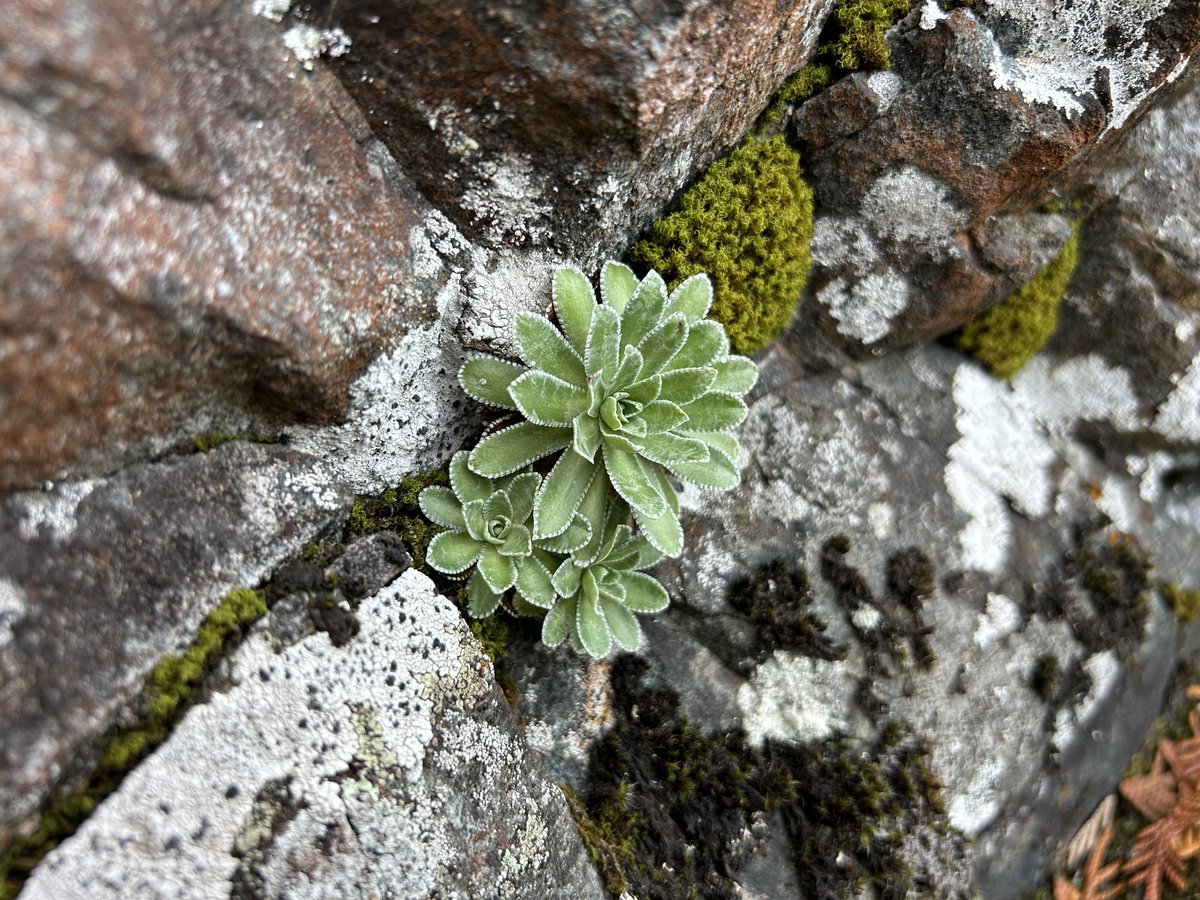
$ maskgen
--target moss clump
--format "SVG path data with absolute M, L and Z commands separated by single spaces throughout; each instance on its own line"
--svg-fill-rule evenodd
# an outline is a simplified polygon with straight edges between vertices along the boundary
M 373 497 L 357 497 L 352 507 L 344 531 L 343 539 L 347 543 L 359 537 L 381 531 L 391 531 L 402 539 L 412 555 L 414 566 L 432 577 L 435 573 L 430 572 L 425 565 L 425 551 L 429 542 L 440 529 L 429 523 L 420 510 L 418 499 L 420 492 L 430 485 L 449 485 L 448 469 L 444 468 L 435 471 L 419 472 L 403 479 L 399 485 Z
M 232 433 L 217 429 L 205 434 L 195 437 L 192 443 L 192 451 L 199 453 L 208 452 L 226 443 L 237 441 L 271 444 L 279 442 L 278 436 L 259 432 L 246 432 Z
M 1188 623 L 1194 622 L 1200 614 L 1200 590 L 1189 590 L 1167 582 L 1161 582 L 1158 586 L 1160 593 L 1172 610 L 1174 614 L 1181 622 Z
M 147 677 L 139 703 L 143 716 L 135 725 L 117 730 L 102 738 L 97 748 L 98 761 L 94 769 L 67 795 L 46 808 L 34 834 L 7 847 L 0 856 L 0 900 L 13 899 L 36 864 L 61 841 L 70 836 L 141 758 L 163 742 L 190 697 L 214 663 L 242 638 L 249 626 L 268 611 L 264 592 L 240 587 L 230 592 L 206 617 L 185 653 L 165 655 Z
M 714 302 L 709 316 L 724 323 L 734 352 L 752 354 L 774 339 L 791 320 L 811 263 L 810 244 L 813 232 L 813 194 L 803 178 L 799 154 L 780 136 L 766 140 L 750 137 L 728 156 L 714 163 L 699 182 L 683 193 L 676 211 L 652 224 L 643 240 L 634 245 L 629 254 L 636 264 L 659 271 L 672 287 L 694 274 L 707 271 L 714 282 Z
M 1069 239 L 1058 256 L 1033 279 L 1013 295 L 964 326 L 954 339 L 955 346 L 984 364 L 995 377 L 1010 378 L 1042 349 L 1057 329 L 1059 305 L 1078 262 L 1079 227 L 1076 223 Z

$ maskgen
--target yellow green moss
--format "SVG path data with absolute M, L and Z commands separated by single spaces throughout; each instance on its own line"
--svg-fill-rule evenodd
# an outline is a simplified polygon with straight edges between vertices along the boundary
M 431 485 L 449 485 L 448 470 L 444 468 L 436 471 L 419 472 L 402 480 L 399 485 L 373 497 L 358 497 L 352 507 L 345 527 L 344 538 L 346 543 L 364 535 L 386 530 L 394 532 L 402 539 L 413 558 L 413 566 L 427 573 L 425 563 L 425 551 L 429 542 L 440 529 L 430 524 L 420 511 L 418 496 L 423 489 Z
M 961 350 L 979 360 L 998 378 L 1010 378 L 1044 347 L 1057 328 L 1058 308 L 1078 261 L 1079 228 L 1076 224 L 1070 238 L 1058 256 L 1021 289 L 962 328 L 954 339 L 955 345 Z
M 635 264 L 659 271 L 672 287 L 697 272 L 707 272 L 714 282 L 714 303 L 709 315 L 725 325 L 734 352 L 748 354 L 764 347 L 790 323 L 811 263 L 810 244 L 813 232 L 813 194 L 802 176 L 800 155 L 780 136 L 765 141 L 751 136 L 728 156 L 714 163 L 700 181 L 682 195 L 677 210 L 654 224 L 629 253 Z
M 246 432 L 232 433 L 217 429 L 205 434 L 195 437 L 192 443 L 192 450 L 199 453 L 208 452 L 226 443 L 234 441 L 241 441 L 272 444 L 278 442 L 278 436 L 257 432 Z
M 1184 623 L 1193 623 L 1200 615 L 1200 590 L 1190 590 L 1182 588 L 1177 585 L 1164 582 L 1160 582 L 1158 586 L 1161 594 L 1168 604 L 1177 618 Z

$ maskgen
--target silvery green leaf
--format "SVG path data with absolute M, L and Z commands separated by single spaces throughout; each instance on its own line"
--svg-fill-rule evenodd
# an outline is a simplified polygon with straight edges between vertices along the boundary
M 528 602 L 542 609 L 550 609 L 554 604 L 556 593 L 552 585 L 550 574 L 542 563 L 532 556 L 517 561 L 518 570 L 515 588 L 518 593 Z
M 662 386 L 662 378 L 658 375 L 651 375 L 628 386 L 625 390 L 631 400 L 644 404 L 648 403 L 660 398 Z
M 706 366 L 674 369 L 661 375 L 661 399 L 669 400 L 681 405 L 691 402 L 701 396 L 709 390 L 716 378 L 716 368 Z
M 656 400 L 645 405 L 641 413 L 641 418 L 646 423 L 646 434 L 656 434 L 673 430 L 685 424 L 688 420 L 687 414 L 675 403 L 665 400 Z
M 739 397 L 725 393 L 711 391 L 681 408 L 688 416 L 687 431 L 722 431 L 735 427 L 744 419 L 747 413 L 746 403 Z
M 483 547 L 478 559 L 478 570 L 490 589 L 498 593 L 502 593 L 512 587 L 515 582 L 517 571 L 513 559 L 503 555 L 493 546 L 489 544 Z
M 492 482 L 487 478 L 481 476 L 470 470 L 468 463 L 469 455 L 468 451 L 459 451 L 452 457 L 449 469 L 452 490 L 463 504 L 475 500 L 486 500 L 493 490 Z
M 595 309 L 586 343 L 585 362 L 586 373 L 591 376 L 598 376 L 606 383 L 610 381 L 619 364 L 621 334 L 620 329 L 620 321 L 616 313 L 605 305 Z
M 526 371 L 526 367 L 514 363 L 485 356 L 480 356 L 467 361 L 459 371 L 459 382 L 465 392 L 480 402 L 497 407 L 511 409 L 516 408 L 508 392 L 508 385 Z
M 557 646 L 573 631 L 576 614 L 576 600 L 572 598 L 559 599 L 544 618 L 542 629 L 542 642 L 551 648 Z
M 512 507 L 512 519 L 514 523 L 524 523 L 528 521 L 532 513 L 534 499 L 541 482 L 540 476 L 535 473 L 528 472 L 515 475 L 505 488 Z
M 510 599 L 509 604 L 511 611 L 522 617 L 537 618 L 541 618 L 545 615 L 546 609 L 528 602 L 518 593 L 514 593 Z
M 435 536 L 430 542 L 426 551 L 426 560 L 431 567 L 440 572 L 447 574 L 454 574 L 464 571 L 477 561 L 480 555 L 482 545 L 467 534 L 456 531 L 446 531 Z
M 619 367 L 611 380 L 610 391 L 624 390 L 636 381 L 643 368 L 643 357 L 640 351 L 631 345 L 626 345 Z
M 717 378 L 712 386 L 712 390 L 730 393 L 740 397 L 749 391 L 757 381 L 758 371 L 756 364 L 746 357 L 734 355 L 713 364 L 717 371 Z
M 670 432 L 649 434 L 643 440 L 641 454 L 649 460 L 672 469 L 678 464 L 688 462 L 697 463 L 706 462 L 710 454 L 708 446 L 702 441 Z
M 593 290 L 587 277 L 580 271 L 572 267 L 562 267 L 555 272 L 553 284 L 554 307 L 556 317 L 572 347 L 581 357 L 585 350 L 587 337 L 593 312 L 596 305 Z
M 663 553 L 652 545 L 642 533 L 635 533 L 632 537 L 610 555 L 605 564 L 612 570 L 627 571 L 647 568 L 659 562 L 663 557 Z
M 641 450 L 641 444 L 637 441 L 631 435 L 614 433 L 602 427 L 602 441 L 604 445 L 610 446 L 617 450 L 634 454 L 639 454 Z
M 490 522 L 500 518 L 512 521 L 512 505 L 505 491 L 497 490 L 484 502 L 483 513 L 485 522 Z
M 710 279 L 705 273 L 699 273 L 683 280 L 670 295 L 666 313 L 684 312 L 689 325 L 704 319 L 710 307 L 713 293 Z
M 551 537 L 564 531 L 571 523 L 596 473 L 596 464 L 568 448 L 558 459 L 540 487 L 534 502 L 534 522 L 535 534 L 539 539 Z
M 560 597 L 572 597 L 579 588 L 583 570 L 577 566 L 571 559 L 566 559 L 560 564 L 551 577 L 552 586 Z
M 674 557 L 682 553 L 683 541 L 683 531 L 676 511 L 668 508 L 658 517 L 649 517 L 634 509 L 633 514 L 640 530 L 649 543 L 662 554 Z
M 515 380 L 509 387 L 509 392 L 518 409 L 530 421 L 540 425 L 565 427 L 571 425 L 574 418 L 587 410 L 589 403 L 588 391 L 542 371 L 530 370 Z
M 583 517 L 588 526 L 590 535 L 588 541 L 574 552 L 575 557 L 582 565 L 590 562 L 595 556 L 603 540 L 608 508 L 611 506 L 609 481 L 602 465 L 597 467 L 597 473 L 578 510 L 578 514 Z
M 628 525 L 612 520 L 610 512 L 610 519 L 606 531 L 606 535 L 596 556 L 597 563 L 604 563 L 615 547 L 621 544 L 628 539 L 631 531 Z
M 631 652 L 636 651 L 640 642 L 640 627 L 636 619 L 626 606 L 619 602 L 602 595 L 600 602 L 606 623 L 613 639 L 622 649 Z
M 714 447 L 710 447 L 710 459 L 706 462 L 676 464 L 671 467 L 672 471 L 682 478 L 694 484 L 719 490 L 728 490 L 736 487 L 740 480 L 740 473 L 735 463 L 726 455 Z
M 632 269 L 625 265 L 615 261 L 610 260 L 603 265 L 600 278 L 602 302 L 619 314 L 623 312 L 638 284 L 638 280 Z
M 653 475 L 659 491 L 666 500 L 669 509 L 678 516 L 679 506 L 677 495 L 665 469 L 660 465 L 655 465 L 647 463 L 646 468 L 647 472 Z
M 577 625 L 578 613 L 576 605 L 576 620 L 570 632 L 570 643 L 572 648 L 575 653 L 580 654 L 586 652 L 580 638 Z
M 627 422 L 623 427 L 621 433 L 634 443 L 640 445 L 640 439 L 647 433 L 647 427 L 645 422 L 639 414 L 638 417 Z
M 679 433 L 700 440 L 719 451 L 732 460 L 736 460 L 739 452 L 738 442 L 736 436 L 728 432 L 697 432 L 684 430 Z
M 537 542 L 540 547 L 558 554 L 568 554 L 573 553 L 586 545 L 591 537 L 591 530 L 585 518 L 577 512 L 574 517 L 571 524 L 560 534 L 547 538 L 540 538 Z
M 662 611 L 669 605 L 670 598 L 665 588 L 653 577 L 641 572 L 625 572 L 620 576 L 626 588 L 626 605 L 629 610 L 639 613 L 654 613 Z
M 468 614 L 474 618 L 484 618 L 494 613 L 500 602 L 500 595 L 490 589 L 477 569 L 470 578 L 467 585 L 469 597 Z
M 689 329 L 683 314 L 677 313 L 664 319 L 650 331 L 638 346 L 643 356 L 643 370 L 648 373 L 660 372 L 683 346 L 686 341 Z
M 605 657 L 611 648 L 611 634 L 603 613 L 600 608 L 594 578 L 589 578 L 590 573 L 585 571 L 584 578 L 576 608 L 576 628 L 581 643 L 589 655 L 597 659 Z M 590 596 L 584 593 L 590 583 Z
M 596 578 L 601 599 L 607 597 L 623 604 L 625 595 L 625 587 L 619 579 L 619 573 L 613 572 L 604 567 L 604 578 Z
M 721 324 L 711 320 L 703 320 L 691 326 L 683 348 L 675 355 L 668 365 L 668 370 L 707 366 L 719 359 L 723 359 L 729 355 L 728 339 Z
M 543 457 L 562 449 L 570 443 L 572 435 L 571 429 L 541 426 L 530 422 L 521 422 L 486 437 L 469 455 L 469 466 L 474 473 L 487 477 L 498 477 L 512 473 Z
M 585 412 L 576 417 L 573 423 L 573 448 L 576 453 L 594 462 L 595 455 L 600 446 L 601 440 L 600 424 L 596 417 Z
M 467 532 L 472 539 L 479 541 L 485 540 L 486 517 L 484 512 L 486 500 L 472 500 L 462 506 L 463 517 Z
M 631 299 L 621 315 L 621 330 L 623 343 L 635 346 L 639 344 L 646 335 L 660 321 L 667 302 L 667 293 L 666 286 L 659 274 L 652 270 L 638 284 Z
M 430 486 L 421 491 L 419 498 L 419 505 L 424 515 L 434 523 L 443 527 L 461 531 L 466 531 L 466 525 L 463 519 L 462 505 L 451 489 L 440 486 Z
M 606 439 L 603 451 L 604 462 L 609 479 L 617 493 L 635 509 L 652 518 L 662 515 L 666 510 L 665 501 L 652 481 L 643 470 L 643 463 L 639 455 L 618 449 L 614 446 L 612 441 Z
M 521 312 L 516 316 L 514 332 L 521 358 L 530 365 L 566 382 L 582 386 L 586 384 L 582 360 L 559 330 L 547 318 L 528 312 Z
M 530 532 L 523 524 L 511 524 L 504 541 L 499 547 L 499 551 L 502 555 L 510 557 L 528 557 L 532 551 L 532 542 Z

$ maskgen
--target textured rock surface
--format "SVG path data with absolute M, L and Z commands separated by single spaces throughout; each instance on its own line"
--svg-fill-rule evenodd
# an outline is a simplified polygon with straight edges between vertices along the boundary
M 276 647 L 266 621 L 232 659 L 231 688 L 190 711 L 169 742 L 127 779 L 77 834 L 52 854 L 27 885 L 22 897 L 117 896 L 228 897 L 234 890 L 264 897 L 392 896 L 599 898 L 603 895 L 577 841 L 563 797 L 513 732 L 511 714 L 494 684 L 490 664 L 454 609 L 423 575 L 411 570 L 357 607 L 361 632 L 344 647 L 334 647 L 325 634 L 314 634 L 290 646 Z
M 111 478 L 67 483 L 45 492 L 12 495 L 0 508 L 0 714 L 5 726 L 0 736 L 0 843 L 6 843 L 11 830 L 33 812 L 60 775 L 67 774 L 76 754 L 104 729 L 117 711 L 141 690 L 143 678 L 161 656 L 188 644 L 206 613 L 233 587 L 255 584 L 331 522 L 343 516 L 349 495 L 331 479 L 329 470 L 310 457 L 278 447 L 232 443 L 214 451 L 131 468 Z

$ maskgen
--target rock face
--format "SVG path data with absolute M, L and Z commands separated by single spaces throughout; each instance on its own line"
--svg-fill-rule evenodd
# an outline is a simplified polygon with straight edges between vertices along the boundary
M 22 896 L 604 896 L 556 780 L 595 803 L 595 756 L 639 723 L 762 767 L 854 756 L 897 719 L 944 784 L 945 817 L 893 836 L 914 896 L 1016 898 L 1117 782 L 1156 711 L 1182 644 L 1197 633 L 1171 615 L 1157 582 L 1200 588 L 1200 300 L 1200 93 L 1193 78 L 1200 14 L 1192 2 L 914 4 L 887 33 L 892 69 L 848 74 L 781 117 L 818 200 L 812 274 L 794 327 L 765 353 L 743 437 L 742 486 L 725 495 L 683 490 L 686 553 L 658 569 L 674 605 L 646 627 L 643 708 L 617 692 L 614 664 L 540 646 L 536 627 L 513 623 L 503 672 L 491 663 L 449 599 L 458 587 L 407 568 L 421 540 L 385 533 L 341 547 L 352 493 L 378 493 L 443 462 L 482 426 L 456 381 L 461 361 L 476 350 L 511 355 L 515 314 L 546 309 L 554 265 L 616 257 L 707 163 L 741 139 L 788 75 L 810 59 L 834 2 L 655 2 L 340 4 L 292 9 L 286 0 L 196 0 L 181 7 L 99 0 L 45 0 L 0 9 L 0 511 L 0 857 L 89 761 L 105 728 L 138 717 L 137 693 L 157 660 L 187 645 L 226 591 L 273 578 L 269 611 L 239 648 L 211 666 L 174 731 L 32 872 Z M 956 327 L 1026 283 L 1062 247 L 1076 225 L 1081 259 L 1050 348 L 1007 383 L 932 338 Z M 760 804 L 720 839 L 713 883 L 762 897 L 799 897 L 807 880 L 797 813 Z M 204 454 L 168 455 L 213 429 L 279 436 L 277 446 L 236 441 Z M 826 852 L 846 893 L 856 849 Z M 681 833 L 722 813 L 706 808 L 654 833 Z M 895 811 L 866 823 L 886 835 L 907 820 Z M 702 868 L 689 841 L 677 857 Z

